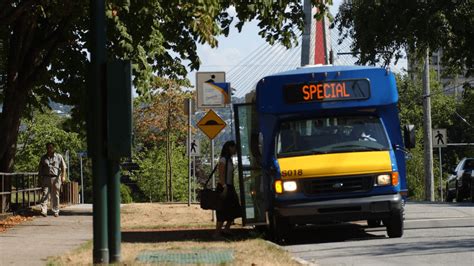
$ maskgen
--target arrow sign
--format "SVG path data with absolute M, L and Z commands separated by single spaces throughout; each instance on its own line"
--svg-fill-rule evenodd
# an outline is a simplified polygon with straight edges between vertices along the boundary
M 222 120 L 211 108 L 206 115 L 197 123 L 197 127 L 212 140 L 213 139 L 226 127 L 226 124 L 224 120 Z

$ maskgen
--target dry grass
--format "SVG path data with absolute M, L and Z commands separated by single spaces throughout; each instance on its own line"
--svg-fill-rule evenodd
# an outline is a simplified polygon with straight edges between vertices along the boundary
M 193 204 L 190 207 L 185 204 L 171 204 L 149 203 L 134 203 L 130 204 L 127 204 L 122 207 L 122 212 L 121 225 L 123 230 L 132 229 L 136 229 L 140 228 L 147 229 L 176 228 L 187 228 L 191 227 L 196 228 L 209 227 L 213 225 L 211 218 L 212 216 L 211 211 L 202 210 L 199 205 Z
M 259 239 L 246 240 L 231 242 L 214 242 L 208 243 L 189 241 L 179 242 L 169 242 L 152 244 L 146 243 L 126 243 L 122 244 L 122 261 L 121 265 L 145 265 L 135 260 L 140 251 L 153 250 L 171 250 L 173 251 L 200 248 L 211 249 L 230 249 L 234 250 L 234 261 L 227 265 L 253 265 L 257 266 L 299 265 L 289 257 L 287 253 L 277 247 L 267 243 L 263 240 Z M 49 265 L 92 265 L 92 245 L 88 244 L 87 246 L 75 251 L 49 261 Z
M 247 230 L 236 230 L 240 236 L 234 237 L 230 240 L 214 241 L 210 238 L 211 230 L 199 228 L 212 226 L 211 219 L 211 212 L 202 210 L 196 205 L 191 206 L 175 204 L 131 204 L 122 207 L 122 224 L 123 228 L 122 239 L 122 265 L 144 265 L 135 260 L 137 256 L 141 251 L 154 250 L 180 250 L 184 251 L 190 249 L 232 249 L 234 253 L 234 261 L 228 265 L 300 265 L 291 259 L 287 252 L 258 238 Z M 48 261 L 48 265 L 92 265 L 92 244 L 89 242 L 81 247 L 59 257 L 52 258 Z

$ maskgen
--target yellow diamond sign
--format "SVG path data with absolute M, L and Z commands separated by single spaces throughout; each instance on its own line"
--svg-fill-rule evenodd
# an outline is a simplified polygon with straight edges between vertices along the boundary
M 207 135 L 211 140 L 215 138 L 226 126 L 226 124 L 224 120 L 222 120 L 211 108 L 206 114 L 197 124 L 197 127 Z

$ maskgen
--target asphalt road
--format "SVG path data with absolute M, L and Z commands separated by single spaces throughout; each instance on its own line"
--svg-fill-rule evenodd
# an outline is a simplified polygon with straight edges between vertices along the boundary
M 295 231 L 295 236 L 283 247 L 295 256 L 317 265 L 451 265 L 467 265 L 474 266 L 474 204 L 463 203 L 454 204 L 407 203 L 404 237 L 400 238 L 389 239 L 386 235 L 385 227 L 375 228 L 367 228 L 364 223 L 300 228 Z

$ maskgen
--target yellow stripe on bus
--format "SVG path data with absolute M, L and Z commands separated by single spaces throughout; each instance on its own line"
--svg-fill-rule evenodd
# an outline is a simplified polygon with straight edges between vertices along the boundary
M 324 154 L 294 157 L 282 158 L 278 159 L 282 176 L 283 179 L 308 178 L 365 174 L 387 172 L 391 172 L 392 169 L 389 151 L 370 151 L 368 152 L 356 152 L 340 153 Z

